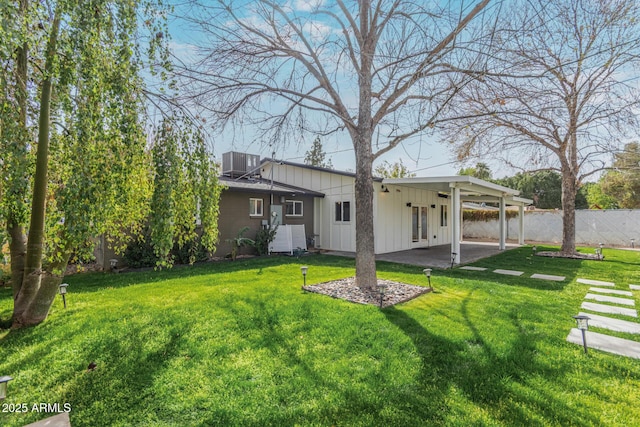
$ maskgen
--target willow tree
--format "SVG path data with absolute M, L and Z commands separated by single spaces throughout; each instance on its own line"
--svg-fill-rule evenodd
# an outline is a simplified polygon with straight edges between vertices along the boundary
M 403 0 L 309 2 L 241 1 L 220 0 L 203 2 L 188 2 L 191 6 L 181 17 L 200 30 L 199 61 L 193 65 L 193 58 L 188 58 L 176 66 L 176 70 L 190 80 L 193 93 L 222 125 L 252 126 L 261 142 L 282 143 L 298 129 L 323 135 L 345 130 L 355 151 L 356 283 L 361 288 L 373 288 L 376 283 L 374 241 L 372 165 L 374 160 L 408 139 L 431 129 L 440 112 L 470 76 L 464 72 L 476 66 L 478 48 L 474 44 L 482 34 L 472 31 L 468 23 L 484 16 L 489 0 L 470 2 L 419 2 Z
M 532 0 L 513 3 L 500 26 L 504 31 L 496 34 L 492 58 L 482 78 L 465 87 L 451 114 L 457 116 L 464 111 L 470 116 L 463 122 L 455 122 L 448 136 L 455 145 L 461 159 L 471 154 L 503 159 L 515 166 L 528 171 L 550 169 L 559 172 L 562 178 L 563 237 L 561 251 L 569 256 L 575 252 L 575 209 L 578 190 L 586 178 L 603 168 L 605 160 L 630 136 L 637 134 L 640 94 L 638 90 L 637 71 L 640 64 L 640 6 L 636 0 Z
M 2 213 L 10 241 L 12 284 L 14 299 L 13 324 L 17 327 L 37 324 L 46 318 L 71 256 L 90 250 L 91 238 L 103 234 L 116 250 L 123 249 L 128 234 L 138 232 L 148 213 L 153 189 L 153 169 L 141 120 L 144 112 L 143 82 L 140 76 L 144 53 L 141 44 L 141 21 L 150 31 L 149 53 L 162 61 L 163 25 L 154 19 L 156 8 L 150 3 L 108 0 L 81 1 L 63 0 L 28 4 L 27 0 L 4 5 L 0 9 L 4 28 L 0 51 L 5 72 L 3 76 L 0 139 L 3 149 Z M 140 20 L 140 11 L 150 17 L 146 20 Z

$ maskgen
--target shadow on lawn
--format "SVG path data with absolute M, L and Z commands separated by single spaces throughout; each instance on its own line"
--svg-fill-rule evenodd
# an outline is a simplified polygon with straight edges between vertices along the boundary
M 562 383 L 564 375 L 571 367 L 561 364 L 545 365 L 537 359 L 544 357 L 536 353 L 536 338 L 528 334 L 521 324 L 516 313 L 510 318 L 519 332 L 507 354 L 496 354 L 483 338 L 480 330 L 469 317 L 467 309 L 470 294 L 462 304 L 461 313 L 473 338 L 457 343 L 429 332 L 426 328 L 403 310 L 393 307 L 382 310 L 387 319 L 403 331 L 413 342 L 423 362 L 421 383 L 426 387 L 420 393 L 427 393 L 430 409 L 427 420 L 433 423 L 446 424 L 453 411 L 449 403 L 454 399 L 446 397 L 453 393 L 460 393 L 469 401 L 486 411 L 489 416 L 509 425 L 526 425 L 537 424 L 542 416 L 549 424 L 564 425 L 597 425 L 599 420 L 586 411 L 570 407 L 538 385 L 541 378 L 543 383 Z M 419 404 L 418 395 L 398 396 L 410 404 Z M 470 418 L 462 421 L 471 423 Z M 456 407 L 455 411 L 460 413 L 460 409 Z

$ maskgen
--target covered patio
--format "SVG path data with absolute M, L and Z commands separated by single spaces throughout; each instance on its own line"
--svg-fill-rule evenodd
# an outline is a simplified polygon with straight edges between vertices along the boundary
M 439 196 L 449 199 L 449 203 L 451 214 L 451 244 L 444 247 L 449 249 L 445 265 L 467 263 L 492 254 L 507 249 L 506 238 L 506 205 L 519 207 L 519 228 L 518 245 L 524 245 L 524 207 L 533 203 L 532 200 L 519 197 L 520 191 L 469 176 L 450 176 L 444 177 L 388 178 L 381 181 L 383 185 L 422 189 L 437 192 Z M 497 245 L 481 245 L 484 249 L 477 248 L 475 243 L 470 246 L 462 243 L 462 202 L 485 203 L 497 203 L 499 207 L 500 238 Z M 443 246 L 433 246 L 429 248 L 417 250 L 425 252 L 432 251 L 439 253 L 443 250 L 433 251 Z M 395 256 L 393 252 L 379 255 L 380 257 Z M 402 253 L 413 254 L 414 250 L 397 252 Z M 483 252 L 488 255 L 479 256 Z M 464 252 L 470 252 L 468 256 Z M 471 259 L 475 256 L 480 258 Z M 441 254 L 438 259 L 442 258 Z
M 439 268 L 445 269 L 451 267 L 452 256 L 450 250 L 451 244 L 442 245 L 425 248 L 420 248 L 376 255 L 376 260 L 424 267 Z M 495 243 L 487 242 L 460 242 L 461 249 L 459 254 L 460 260 L 460 264 L 465 264 L 474 262 L 480 259 L 496 255 L 502 251 Z M 349 252 L 330 251 L 325 254 L 350 257 L 355 257 L 355 253 Z M 505 244 L 505 249 L 514 249 L 520 245 L 515 244 Z

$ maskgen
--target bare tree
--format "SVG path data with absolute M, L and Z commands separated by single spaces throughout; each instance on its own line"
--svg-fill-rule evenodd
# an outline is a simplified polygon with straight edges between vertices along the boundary
M 188 77 L 193 91 L 215 116 L 220 125 L 255 126 L 262 141 L 281 143 L 296 130 L 321 135 L 344 130 L 349 135 L 355 151 L 356 169 L 356 284 L 363 289 L 376 285 L 374 243 L 372 162 L 409 138 L 432 129 L 441 111 L 470 77 L 464 70 L 472 69 L 478 62 L 476 41 L 481 34 L 470 27 L 471 20 L 480 28 L 488 28 L 490 0 L 450 2 L 429 2 L 390 0 L 347 2 L 336 0 L 330 4 L 319 0 L 284 2 L 261 0 L 247 3 L 228 0 L 220 0 L 211 6 L 209 2 L 192 2 L 193 9 L 183 15 L 203 32 L 198 65 L 178 64 L 175 69 L 183 77 Z
M 447 136 L 457 147 L 459 159 L 472 154 L 499 157 L 524 170 L 552 169 L 560 172 L 562 180 L 563 233 L 562 252 L 569 255 L 575 253 L 575 203 L 577 193 L 584 179 L 604 167 L 606 156 L 627 137 L 638 130 L 638 109 L 639 103 L 637 73 L 640 50 L 640 21 L 639 6 L 636 0 L 530 0 L 514 3 L 512 10 L 503 15 L 502 32 L 496 34 L 492 59 L 484 77 L 467 86 L 450 114 L 457 116 L 464 112 L 471 113 L 468 119 L 451 127 Z

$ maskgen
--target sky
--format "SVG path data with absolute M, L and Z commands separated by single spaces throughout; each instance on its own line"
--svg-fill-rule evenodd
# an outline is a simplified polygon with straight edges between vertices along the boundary
M 384 162 L 394 163 L 401 160 L 405 167 L 418 176 L 454 176 L 461 167 L 472 166 L 479 161 L 488 163 L 496 178 L 513 174 L 511 170 L 485 159 L 472 159 L 463 164 L 456 162 L 454 154 L 445 144 L 438 141 L 436 137 L 427 135 L 419 135 L 404 142 L 375 161 L 374 166 Z M 285 146 L 281 144 L 274 146 L 253 141 L 251 129 L 228 129 L 223 132 L 210 135 L 215 157 L 220 160 L 223 152 L 236 151 L 257 154 L 263 157 L 271 157 L 275 151 L 275 158 L 295 162 L 304 162 L 305 153 L 310 148 L 315 136 L 308 133 L 304 139 Z M 355 170 L 355 158 L 350 136 L 345 132 L 339 132 L 320 138 L 326 155 L 326 159 L 331 161 L 335 169 L 349 171 Z M 193 54 L 192 42 L 201 40 L 201 35 L 194 28 L 179 20 L 170 20 L 171 46 L 174 54 L 180 57 Z M 325 0 L 291 0 L 290 7 L 302 11 L 311 7 L 311 3 Z

